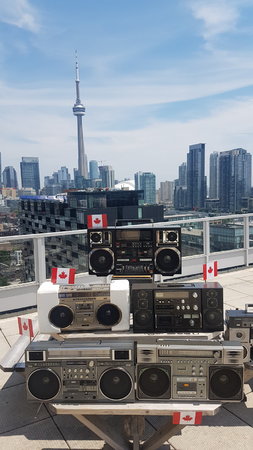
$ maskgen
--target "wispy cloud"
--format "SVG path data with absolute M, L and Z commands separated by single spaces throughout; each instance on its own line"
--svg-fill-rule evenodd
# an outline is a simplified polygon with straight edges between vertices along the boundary
M 35 8 L 30 4 L 29 0 L 1 0 L 0 5 L 0 21 L 23 29 L 30 31 L 35 33 L 39 31 L 40 25 L 38 19 L 38 14 Z

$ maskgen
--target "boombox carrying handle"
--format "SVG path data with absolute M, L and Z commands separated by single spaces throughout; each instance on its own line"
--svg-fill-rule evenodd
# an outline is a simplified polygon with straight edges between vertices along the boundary
M 125 225 L 138 225 L 144 223 L 142 224 L 149 223 L 153 223 L 154 221 L 154 220 L 150 218 L 150 219 L 117 219 L 115 221 L 115 227 L 121 225 L 120 222 L 130 222 Z

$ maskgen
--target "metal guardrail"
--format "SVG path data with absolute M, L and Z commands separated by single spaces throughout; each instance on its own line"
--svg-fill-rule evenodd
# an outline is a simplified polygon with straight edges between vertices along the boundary
M 194 228 L 195 225 L 199 226 L 201 231 L 202 249 L 198 254 L 193 254 L 189 256 L 183 256 L 183 272 L 181 276 L 187 277 L 202 273 L 202 265 L 207 262 L 218 259 L 219 265 L 219 269 L 229 269 L 237 267 L 247 267 L 253 263 L 253 246 L 250 245 L 250 230 L 251 222 L 253 230 L 253 214 L 242 214 L 236 215 L 216 216 L 182 220 L 178 220 L 151 224 L 155 227 L 178 226 L 183 226 L 183 230 L 188 225 Z M 32 240 L 34 251 L 34 263 L 35 281 L 0 287 L 0 313 L 7 310 L 17 309 L 22 307 L 36 305 L 36 292 L 38 287 L 46 278 L 46 257 L 45 244 L 46 238 L 55 237 L 65 237 L 76 235 L 85 235 L 88 231 L 86 230 L 77 230 L 57 232 L 32 234 L 9 236 L 0 237 L 0 251 L 1 249 L 1 244 L 7 243 L 22 242 Z M 213 223 L 217 224 L 222 223 L 236 224 L 242 227 L 243 243 L 242 248 L 237 248 L 215 252 L 210 252 L 210 227 Z M 88 275 L 84 273 L 77 275 L 77 279 L 81 280 Z M 150 227 L 150 224 L 142 224 L 141 227 Z M 13 303 L 9 299 L 13 299 Z

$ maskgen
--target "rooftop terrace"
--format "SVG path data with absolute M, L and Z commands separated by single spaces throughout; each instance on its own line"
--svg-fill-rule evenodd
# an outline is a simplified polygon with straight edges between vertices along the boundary
M 54 415 L 48 405 L 43 405 L 38 412 L 38 404 L 27 403 L 24 379 L 18 372 L 10 373 L 0 371 L 0 383 L 1 387 L 0 396 L 0 450 L 7 450 L 15 448 L 30 450 L 71 449 L 86 450 L 97 449 L 110 450 L 109 446 L 86 428 L 76 419 L 69 415 Z M 245 392 L 247 396 L 247 403 L 226 404 L 220 408 L 218 414 L 212 417 L 204 417 L 201 426 L 185 426 L 179 435 L 175 435 L 159 449 L 193 450 L 215 450 L 219 449 L 228 450 L 253 450 L 253 379 L 249 370 L 248 380 L 245 384 Z M 241 270 L 227 272 L 219 275 L 216 280 L 222 284 L 224 291 L 225 309 L 244 308 L 245 303 L 253 303 L 253 268 L 246 268 Z M 3 316 L 0 320 L 0 357 L 1 359 L 18 338 L 17 318 Z M 145 439 L 155 431 L 164 421 L 166 417 L 150 416 L 146 418 Z M 36 317 L 36 312 L 27 315 Z M 197 277 L 194 281 L 201 281 Z M 110 425 L 110 416 L 107 417 Z M 119 428 L 119 433 L 123 432 Z

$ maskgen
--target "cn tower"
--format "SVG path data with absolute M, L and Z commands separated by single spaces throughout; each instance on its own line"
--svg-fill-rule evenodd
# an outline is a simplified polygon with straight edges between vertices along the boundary
M 85 114 L 85 108 L 81 102 L 80 97 L 80 90 L 79 85 L 80 81 L 79 76 L 79 70 L 77 58 L 77 52 L 76 55 L 76 81 L 75 79 L 76 87 L 76 101 L 73 108 L 73 113 L 77 118 L 77 123 L 78 145 L 78 169 L 79 175 L 87 179 L 88 177 L 88 171 L 87 156 L 85 152 L 84 145 L 83 135 L 82 118 Z

